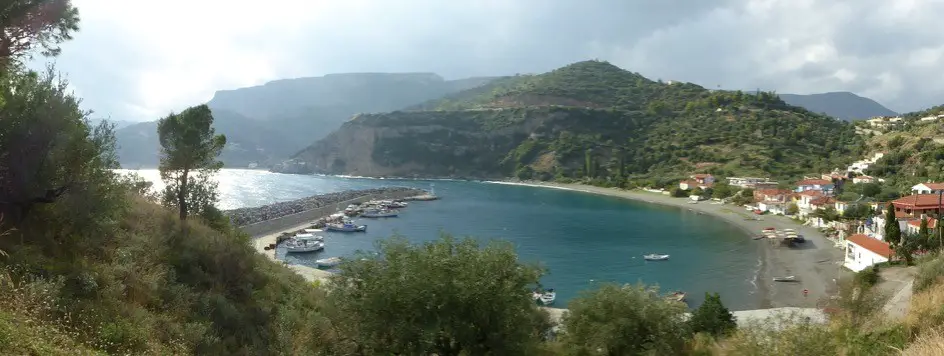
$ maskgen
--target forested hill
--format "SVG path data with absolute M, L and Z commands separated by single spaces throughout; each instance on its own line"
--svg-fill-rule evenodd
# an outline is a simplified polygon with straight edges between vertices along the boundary
M 676 175 L 696 171 L 708 171 L 725 174 L 765 174 L 783 178 L 845 165 L 865 149 L 850 124 L 785 103 L 775 94 L 713 91 L 688 83 L 654 81 L 602 61 L 584 61 L 538 75 L 507 77 L 402 111 L 382 114 L 360 115 L 344 124 L 341 129 L 296 155 L 314 171 L 374 176 L 439 176 L 547 178 L 589 176 L 602 179 L 631 176 Z

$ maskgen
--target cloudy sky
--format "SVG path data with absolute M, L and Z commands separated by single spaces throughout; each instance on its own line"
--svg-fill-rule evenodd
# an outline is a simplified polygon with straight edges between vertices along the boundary
M 57 63 L 87 107 L 96 111 L 96 116 L 129 121 L 153 120 L 166 113 L 209 100 L 215 91 L 261 84 L 269 80 L 344 72 L 435 72 L 448 78 L 542 72 L 576 61 L 598 58 L 652 78 L 688 81 L 712 88 L 746 89 L 761 88 L 790 94 L 848 90 L 874 99 L 896 111 L 911 111 L 944 103 L 944 41 L 938 21 L 944 14 L 944 0 L 341 0 L 270 0 L 265 2 L 237 0 L 169 0 L 157 1 L 73 0 L 82 17 L 82 30 L 63 49 Z

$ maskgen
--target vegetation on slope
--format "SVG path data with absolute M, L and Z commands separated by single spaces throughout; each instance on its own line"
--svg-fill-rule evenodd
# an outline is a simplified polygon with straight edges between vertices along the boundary
M 901 126 L 887 128 L 883 134 L 876 134 L 871 132 L 863 134 L 867 139 L 865 155 L 870 155 L 877 152 L 884 152 L 884 156 L 871 166 L 865 173 L 869 175 L 886 179 L 886 185 L 895 187 L 901 191 L 907 191 L 915 184 L 922 182 L 933 181 L 937 182 L 944 181 L 944 126 L 941 119 L 930 121 L 921 121 L 922 118 L 944 114 L 944 105 L 921 111 L 902 115 L 904 122 Z M 860 123 L 861 128 L 868 127 L 867 123 Z
M 652 81 L 604 62 L 586 60 L 541 75 L 506 77 L 481 87 L 417 107 L 410 111 L 358 116 L 340 129 L 349 133 L 379 129 L 373 150 L 374 162 L 402 174 L 489 176 L 516 176 L 523 179 L 588 178 L 620 183 L 628 177 L 687 174 L 696 170 L 725 174 L 754 174 L 790 177 L 845 165 L 865 149 L 861 137 L 855 135 L 853 125 L 785 104 L 775 94 L 711 91 L 689 83 L 664 83 Z M 345 174 L 356 168 L 349 165 L 334 165 L 331 161 L 347 142 L 340 142 L 337 133 L 297 156 L 322 171 Z M 340 156 L 341 161 L 351 161 L 357 158 Z

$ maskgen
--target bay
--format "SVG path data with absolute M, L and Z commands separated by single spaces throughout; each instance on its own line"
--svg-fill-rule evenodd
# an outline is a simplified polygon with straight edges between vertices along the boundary
M 411 203 L 397 218 L 357 220 L 369 226 L 367 234 L 324 233 L 327 247 L 324 252 L 306 255 L 286 255 L 280 251 L 278 257 L 292 263 L 314 265 L 314 260 L 334 256 L 350 256 L 356 252 L 373 250 L 376 241 L 397 234 L 416 242 L 435 240 L 443 233 L 474 237 L 483 242 L 496 239 L 512 242 L 522 260 L 542 264 L 549 272 L 542 280 L 543 287 L 557 289 L 557 307 L 566 307 L 567 301 L 599 282 L 658 284 L 663 291 L 684 290 L 691 306 L 699 306 L 706 292 L 719 292 L 728 307 L 734 310 L 755 309 L 761 304 L 754 281 L 761 263 L 758 244 L 751 243 L 743 231 L 719 219 L 677 208 L 564 190 L 464 181 L 387 180 L 326 176 L 280 174 L 257 170 L 224 169 L 218 176 L 221 210 L 255 206 L 331 192 L 387 186 L 407 186 L 434 190 L 443 200 Z M 138 170 L 137 174 L 155 183 L 156 190 L 162 188 L 157 170 Z M 641 256 L 648 253 L 670 254 L 669 261 L 644 261 Z

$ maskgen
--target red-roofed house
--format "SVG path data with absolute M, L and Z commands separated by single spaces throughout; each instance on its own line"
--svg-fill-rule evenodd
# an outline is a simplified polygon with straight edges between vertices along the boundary
M 846 246 L 844 266 L 853 271 L 858 272 L 876 264 L 889 261 L 893 255 L 889 244 L 883 241 L 861 234 L 856 234 L 849 236 L 846 240 Z
M 786 202 L 792 193 L 792 191 L 783 189 L 754 189 L 754 195 L 755 201 L 761 202 L 765 201 L 770 202 Z
M 833 182 L 828 180 L 818 179 L 805 179 L 796 183 L 796 192 L 802 192 L 806 191 L 811 190 L 821 191 L 825 193 L 831 193 L 834 187 Z
M 909 220 L 907 224 L 906 231 L 909 234 L 918 234 L 920 231 L 920 227 L 922 219 L 913 219 Z M 937 228 L 936 227 L 937 220 L 932 218 L 927 218 L 928 222 L 928 230 Z
M 937 194 L 917 194 L 904 197 L 892 201 L 893 206 L 895 207 L 896 215 L 907 214 L 918 217 L 923 214 L 931 214 L 936 215 L 942 211 L 942 206 L 944 206 L 941 202 L 942 197 Z
M 695 174 L 690 177 L 690 178 L 694 180 L 700 184 L 707 184 L 709 185 L 714 183 L 715 179 L 711 174 Z
M 942 191 L 944 191 L 944 183 L 922 183 L 916 185 L 912 187 L 912 192 L 916 194 L 937 194 Z

